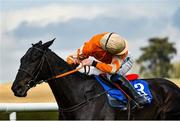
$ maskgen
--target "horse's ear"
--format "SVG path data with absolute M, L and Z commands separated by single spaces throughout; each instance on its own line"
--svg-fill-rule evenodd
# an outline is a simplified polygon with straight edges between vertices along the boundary
M 31 45 L 34 47 L 34 46 L 38 46 L 42 45 L 42 41 L 41 40 L 37 43 Z
M 46 49 L 50 46 L 51 46 L 54 41 L 56 38 L 54 38 L 54 39 L 45 43 L 41 46 L 42 49 Z

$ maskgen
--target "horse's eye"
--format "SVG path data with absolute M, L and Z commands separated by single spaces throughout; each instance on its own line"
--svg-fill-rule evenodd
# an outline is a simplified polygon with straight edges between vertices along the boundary
M 35 52 L 34 57 L 37 57 L 39 55 L 36 53 Z
M 32 57 L 33 62 L 34 61 L 38 60 L 39 56 L 40 57 L 39 53 L 34 53 Z

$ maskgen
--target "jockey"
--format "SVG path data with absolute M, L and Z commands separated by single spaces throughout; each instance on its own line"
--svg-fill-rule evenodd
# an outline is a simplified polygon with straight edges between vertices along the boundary
M 104 33 L 98 34 L 94 36 L 79 49 L 78 49 L 76 54 L 71 55 L 67 57 L 67 63 L 70 64 L 79 64 L 79 62 L 86 66 L 93 66 L 97 69 L 101 71 L 102 73 L 106 73 L 109 74 L 112 81 L 118 82 L 125 87 L 137 102 L 139 105 L 143 105 L 147 103 L 147 101 L 145 97 L 139 95 L 129 81 L 127 81 L 124 77 L 127 72 L 132 68 L 133 63 L 133 59 L 129 52 L 128 53 L 127 41 L 116 33 L 112 33 L 106 32 Z M 89 59 L 90 56 L 95 58 L 96 60 Z

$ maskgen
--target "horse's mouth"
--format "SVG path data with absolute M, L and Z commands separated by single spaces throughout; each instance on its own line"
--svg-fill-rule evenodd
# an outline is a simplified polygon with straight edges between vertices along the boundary
M 15 93 L 13 94 L 17 97 L 26 97 L 27 95 L 27 93 Z
M 26 87 L 22 88 L 16 90 L 13 90 L 15 96 L 20 97 L 26 97 L 27 95 L 27 91 L 30 89 Z

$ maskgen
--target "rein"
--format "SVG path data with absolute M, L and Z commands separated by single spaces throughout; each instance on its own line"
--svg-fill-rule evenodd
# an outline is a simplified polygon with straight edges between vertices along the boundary
M 83 64 L 82 66 L 73 70 L 66 72 L 62 74 L 57 75 L 53 77 L 47 79 L 46 81 L 47 81 L 59 78 L 69 75 L 78 71 L 84 67 Z

